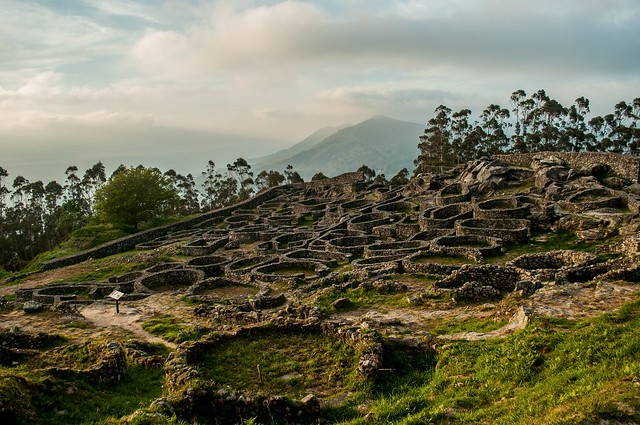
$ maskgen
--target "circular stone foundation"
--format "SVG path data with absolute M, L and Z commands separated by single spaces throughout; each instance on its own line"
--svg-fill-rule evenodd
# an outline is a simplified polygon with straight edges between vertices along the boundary
M 158 272 L 146 276 L 136 281 L 135 286 L 137 291 L 142 292 L 147 292 L 151 291 L 155 292 L 170 291 L 190 286 L 201 280 L 203 280 L 205 276 L 204 272 L 191 269 L 177 269 Z

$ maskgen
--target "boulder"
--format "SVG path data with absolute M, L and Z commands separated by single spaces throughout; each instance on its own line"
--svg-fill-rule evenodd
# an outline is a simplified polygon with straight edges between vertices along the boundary
M 44 304 L 34 301 L 26 301 L 23 306 L 23 310 L 27 313 L 35 313 L 43 310 L 44 308 Z
M 459 288 L 455 290 L 455 300 L 472 301 L 477 301 L 497 298 L 501 295 L 500 291 L 489 285 L 482 285 L 476 281 L 470 281 L 472 282 L 467 282 Z
M 339 298 L 332 303 L 332 306 L 336 309 L 348 308 L 349 307 L 353 305 L 353 302 L 348 298 Z
M 543 189 L 549 185 L 554 182 L 561 182 L 566 180 L 569 174 L 569 170 L 563 166 L 556 165 L 548 167 L 541 168 L 535 172 L 535 184 L 537 188 Z

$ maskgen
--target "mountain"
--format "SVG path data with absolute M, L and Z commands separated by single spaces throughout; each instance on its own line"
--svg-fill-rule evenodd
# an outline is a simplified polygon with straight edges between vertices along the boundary
M 375 116 L 358 124 L 346 127 L 334 132 L 319 142 L 307 142 L 312 136 L 316 140 L 322 129 L 290 149 L 289 154 L 282 151 L 268 157 L 259 159 L 253 168 L 257 174 L 262 170 L 271 170 L 282 171 L 289 163 L 306 181 L 319 171 L 330 177 L 356 170 L 365 163 L 379 174 L 383 173 L 389 178 L 403 168 L 413 170 L 413 161 L 419 154 L 418 146 L 420 136 L 424 130 L 423 124 L 396 120 L 385 116 Z M 310 147 L 300 151 L 301 145 Z
M 251 162 L 257 164 L 251 168 L 253 168 L 262 170 L 263 169 L 271 170 L 272 168 L 261 167 L 263 163 L 268 165 L 269 164 L 285 160 L 298 154 L 314 147 L 328 137 L 334 134 L 338 131 L 347 127 L 351 126 L 351 124 L 342 124 L 344 125 L 337 126 L 325 127 L 316 131 L 298 143 L 288 148 L 260 158 L 251 160 Z

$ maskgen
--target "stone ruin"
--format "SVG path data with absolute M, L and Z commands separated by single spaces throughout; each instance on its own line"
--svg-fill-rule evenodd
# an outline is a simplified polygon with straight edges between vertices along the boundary
M 358 351 L 360 359 L 356 367 L 362 379 L 375 379 L 384 362 L 379 333 L 323 314 L 319 307 L 305 300 L 351 288 L 390 293 L 403 292 L 407 287 L 394 281 L 394 276 L 414 274 L 433 277 L 432 294 L 447 296 L 458 303 L 485 303 L 507 296 L 527 297 L 544 287 L 587 282 L 600 278 L 640 282 L 640 243 L 635 235 L 640 226 L 640 191 L 632 162 L 613 156 L 596 156 L 601 162 L 577 169 L 569 167 L 565 155 L 546 154 L 537 156 L 479 160 L 458 168 L 449 174 L 421 174 L 404 187 L 392 190 L 365 182 L 359 172 L 337 178 L 270 189 L 245 202 L 181 222 L 133 235 L 80 254 L 46 262 L 46 270 L 131 249 L 149 250 L 172 246 L 189 260 L 163 264 L 117 276 L 106 282 L 65 283 L 16 291 L 16 299 L 32 312 L 54 305 L 90 303 L 102 299 L 115 289 L 125 294 L 123 300 L 136 300 L 161 292 L 178 293 L 196 304 L 194 315 L 210 320 L 213 327 L 223 332 L 216 337 L 180 345 L 165 363 L 168 394 L 155 404 L 160 410 L 188 418 L 204 409 L 285 420 L 308 417 L 312 423 L 320 405 L 315 396 L 295 401 L 274 395 L 265 397 L 211 387 L 194 389 L 199 374 L 195 359 L 208 347 L 247 332 L 259 333 L 277 326 L 286 329 L 320 332 L 350 344 Z M 574 232 L 586 242 L 618 236 L 607 253 L 619 256 L 603 262 L 593 253 L 564 250 L 523 254 L 507 261 L 498 261 L 506 248 L 535 242 L 539 235 L 560 230 Z M 110 343 L 107 350 L 114 357 L 103 366 L 113 365 L 111 376 L 121 376 L 121 349 Z M 606 166 L 620 175 L 613 186 L 595 175 Z M 422 335 L 424 350 L 429 350 L 433 335 Z M 102 372 L 83 372 L 103 381 Z M 412 298 L 407 305 L 421 305 L 420 298 Z

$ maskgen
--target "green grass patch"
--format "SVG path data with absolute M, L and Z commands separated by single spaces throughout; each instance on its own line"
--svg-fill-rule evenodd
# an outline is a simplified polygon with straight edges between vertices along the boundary
M 130 261 L 127 257 L 143 252 L 141 251 L 127 252 L 100 259 L 91 260 L 95 270 L 79 273 L 64 279 L 64 282 L 75 282 L 106 281 L 108 278 L 122 275 L 134 271 L 146 269 L 161 262 L 168 262 L 172 259 L 168 257 L 162 257 L 158 258 L 150 257 L 145 261 Z
M 127 373 L 123 381 L 106 384 L 91 384 L 81 381 L 70 383 L 60 382 L 59 391 L 47 392 L 37 392 L 32 395 L 32 403 L 36 413 L 36 417 L 32 423 L 52 425 L 93 424 L 113 423 L 115 418 L 119 418 L 132 413 L 139 408 L 145 407 L 152 401 L 161 396 L 164 377 L 162 369 L 147 369 L 131 364 L 127 369 Z M 65 390 L 69 388 L 73 388 L 73 393 Z
M 296 221 L 291 224 L 296 225 L 299 227 L 304 227 L 311 228 L 313 227 L 314 221 L 313 216 L 309 214 L 310 215 L 305 215 L 296 220 Z
M 182 324 L 174 317 L 168 316 L 162 316 L 149 319 L 143 322 L 142 327 L 144 329 L 148 332 L 166 341 L 177 343 L 188 341 L 194 341 L 205 335 L 212 333 L 209 329 L 194 327 Z
M 331 314 L 337 311 L 331 304 L 339 298 L 348 298 L 352 301 L 351 305 L 338 311 L 346 311 L 375 306 L 394 307 L 407 307 L 407 303 L 406 299 L 407 295 L 405 292 L 398 292 L 386 294 L 381 293 L 374 290 L 367 290 L 360 288 L 355 288 L 319 297 L 316 302 L 324 314 Z
M 612 421 L 634 423 L 640 421 L 640 360 L 637 355 L 640 350 L 640 300 L 621 307 L 618 312 L 579 322 L 557 319 L 535 318 L 527 328 L 507 338 L 472 342 L 460 341 L 447 343 L 438 347 L 437 363 L 433 372 L 405 387 L 395 382 L 385 385 L 385 394 L 371 395 L 370 407 L 371 417 L 366 421 L 360 413 L 340 423 L 357 424 L 420 424 L 424 423 L 449 424 L 579 424 Z M 407 361 L 405 374 L 411 376 L 425 369 L 415 368 Z
M 317 273 L 312 269 L 303 268 L 299 267 L 286 267 L 269 272 L 269 274 L 276 275 L 283 275 L 283 276 L 303 274 L 308 278 L 316 277 Z
M 261 394 L 279 394 L 299 399 L 312 392 L 320 397 L 330 394 L 338 394 L 354 389 L 357 384 L 357 371 L 358 358 L 353 348 L 333 338 L 314 332 L 295 333 L 290 331 L 274 330 L 274 331 L 239 337 L 224 341 L 207 351 L 197 364 L 202 378 L 236 389 Z
M 105 243 L 129 235 L 123 230 L 108 224 L 92 224 L 76 230 L 71 233 L 68 238 L 52 250 L 40 254 L 33 259 L 23 272 L 36 271 L 43 262 L 53 259 L 68 256 L 100 245 Z
M 503 255 L 486 259 L 486 263 L 503 263 L 516 258 L 524 254 L 545 252 L 555 250 L 570 250 L 586 252 L 594 252 L 599 245 L 611 243 L 610 241 L 598 242 L 585 242 L 580 240 L 575 234 L 565 230 L 560 230 L 553 232 L 532 235 L 530 241 L 526 243 L 517 245 L 510 244 L 504 245 L 502 249 Z

